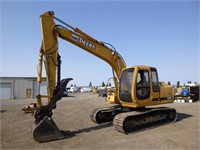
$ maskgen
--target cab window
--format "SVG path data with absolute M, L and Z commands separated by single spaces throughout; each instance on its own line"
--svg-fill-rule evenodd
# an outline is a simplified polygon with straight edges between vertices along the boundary
M 150 81 L 149 74 L 148 70 L 139 70 L 137 76 L 136 92 L 136 95 L 139 100 L 143 100 L 147 99 L 150 95 Z
M 159 83 L 157 71 L 155 68 L 151 68 L 152 82 L 153 93 L 154 92 L 159 92 Z
M 131 69 L 127 69 L 123 71 L 120 79 L 119 92 L 120 100 L 124 101 L 125 102 L 132 102 L 131 92 L 132 88 L 132 81 L 134 72 L 134 68 L 129 68 Z

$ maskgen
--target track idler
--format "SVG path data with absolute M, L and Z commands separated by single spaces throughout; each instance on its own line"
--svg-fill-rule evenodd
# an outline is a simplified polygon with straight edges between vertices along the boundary
M 48 105 L 44 106 L 42 106 L 35 111 L 34 113 L 35 121 L 32 127 L 32 131 L 33 137 L 36 141 L 41 142 L 45 142 L 62 139 L 66 137 L 59 129 L 53 120 L 51 116 L 53 115 L 52 109 L 55 109 L 56 107 L 56 102 L 62 98 L 64 91 L 69 81 L 73 79 L 71 78 L 66 78 L 68 79 L 63 79 L 60 83 L 60 85 L 57 85 L 55 90 L 53 96 Z

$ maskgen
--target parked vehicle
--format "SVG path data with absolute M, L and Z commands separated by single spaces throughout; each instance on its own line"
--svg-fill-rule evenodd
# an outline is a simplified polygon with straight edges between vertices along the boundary
M 107 97 L 107 90 L 105 89 L 100 89 L 98 95 L 100 97 Z
M 68 91 L 69 90 L 65 89 L 63 95 L 63 97 L 67 97 L 68 95 Z
M 80 91 L 82 93 L 87 93 L 91 92 L 91 88 L 89 88 L 83 87 L 85 88 L 81 88 Z

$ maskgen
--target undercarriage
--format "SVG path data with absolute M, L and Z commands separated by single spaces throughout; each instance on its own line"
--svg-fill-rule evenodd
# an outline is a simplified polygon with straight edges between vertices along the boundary
M 144 130 L 171 123 L 176 121 L 177 117 L 176 109 L 172 108 L 164 107 L 152 108 L 148 108 L 134 109 L 124 108 L 118 105 L 117 106 L 100 108 L 101 109 L 95 109 L 90 116 L 92 121 L 99 124 L 109 122 L 113 122 L 113 124 L 114 128 L 118 131 L 126 134 L 136 132 L 143 130 Z

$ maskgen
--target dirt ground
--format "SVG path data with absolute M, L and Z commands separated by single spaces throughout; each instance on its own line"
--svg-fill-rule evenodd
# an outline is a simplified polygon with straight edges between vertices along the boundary
M 127 135 L 117 132 L 112 125 L 112 123 L 99 125 L 96 124 L 91 121 L 89 116 L 92 111 L 96 108 L 109 105 L 105 103 L 105 98 L 100 97 L 96 94 L 90 93 L 70 93 L 69 96 L 64 98 L 57 103 L 57 109 L 54 110 L 53 118 L 59 128 L 69 134 L 66 139 L 43 143 L 38 143 L 32 138 L 31 127 L 34 120 L 33 116 L 29 113 L 24 115 L 21 110 L 22 106 L 32 103 L 37 101 L 33 99 L 29 100 L 0 100 L 1 104 L 1 149 L 65 149 L 69 150 L 74 149 L 83 149 L 87 150 L 94 149 L 106 149 L 110 150 L 113 149 L 118 150 L 141 149 L 174 149 L 181 149 L 200 150 L 200 115 L 200 102 L 190 103 L 179 103 L 167 104 L 166 106 L 175 108 L 178 113 L 178 120 L 174 123 L 140 132 L 133 134 L 129 134 Z

